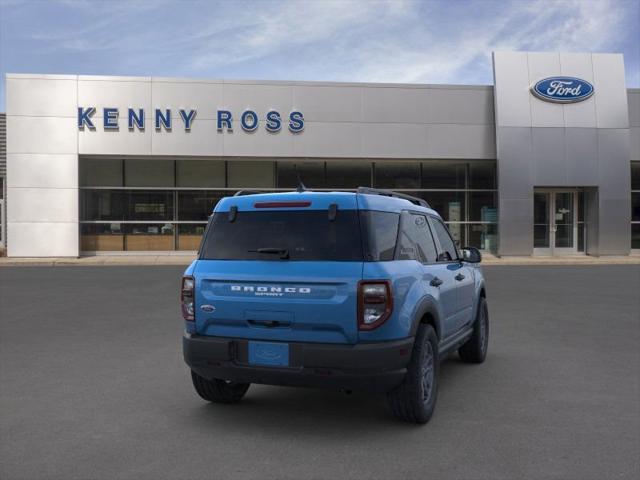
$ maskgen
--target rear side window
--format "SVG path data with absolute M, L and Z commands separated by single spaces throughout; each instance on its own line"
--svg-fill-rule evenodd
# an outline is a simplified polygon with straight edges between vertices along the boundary
M 438 239 L 441 249 L 439 261 L 452 261 L 458 259 L 457 248 L 456 250 L 455 244 L 444 224 L 439 220 L 435 218 L 431 218 L 434 233 Z
M 399 249 L 397 257 L 400 260 L 416 260 L 425 263 L 435 262 L 437 257 L 435 244 L 428 224 L 427 218 L 423 215 L 404 212 L 401 218 L 401 227 L 399 239 Z
M 394 256 L 398 231 L 399 219 L 400 215 L 397 213 L 377 211 L 361 211 L 361 221 L 364 233 L 364 245 L 366 260 L 371 261 L 390 261 L 394 259 Z
M 214 213 L 202 248 L 201 259 L 216 260 L 256 260 L 359 261 L 363 260 L 362 245 L 357 210 L 338 210 L 334 219 L 330 222 L 327 210 L 289 211 L 238 211 L 233 222 L 227 212 Z

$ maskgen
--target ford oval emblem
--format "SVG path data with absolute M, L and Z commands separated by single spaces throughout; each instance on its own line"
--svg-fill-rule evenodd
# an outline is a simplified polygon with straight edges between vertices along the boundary
M 546 101 L 558 103 L 573 103 L 585 100 L 593 95 L 594 89 L 592 84 L 579 78 L 558 76 L 560 77 L 551 77 L 540 80 L 531 87 L 531 92 L 537 97 Z
M 201 306 L 201 310 L 208 313 L 216 311 L 215 310 L 215 306 L 206 304 Z

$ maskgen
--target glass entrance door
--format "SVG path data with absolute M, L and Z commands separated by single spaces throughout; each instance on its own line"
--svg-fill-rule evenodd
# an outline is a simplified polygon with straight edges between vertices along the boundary
M 534 195 L 534 255 L 564 255 L 577 253 L 577 206 L 578 192 L 573 190 L 535 190 Z

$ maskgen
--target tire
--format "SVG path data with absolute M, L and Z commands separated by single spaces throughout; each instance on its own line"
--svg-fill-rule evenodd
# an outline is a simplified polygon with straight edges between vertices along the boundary
M 205 400 L 216 403 L 226 403 L 224 404 L 238 403 L 249 389 L 250 383 L 236 383 L 218 379 L 208 380 L 191 371 L 192 381 L 195 389 L 199 396 Z
M 480 298 L 472 335 L 466 343 L 459 348 L 458 352 L 462 360 L 467 363 L 480 363 L 484 362 L 487 354 L 489 334 L 489 317 L 487 303 L 485 297 Z
M 411 357 L 404 380 L 399 386 L 387 393 L 387 399 L 392 412 L 395 417 L 402 421 L 421 424 L 427 423 L 432 416 L 436 403 L 438 387 L 439 364 L 438 357 L 438 343 L 437 336 L 432 326 L 428 325 L 421 325 L 418 330 Z

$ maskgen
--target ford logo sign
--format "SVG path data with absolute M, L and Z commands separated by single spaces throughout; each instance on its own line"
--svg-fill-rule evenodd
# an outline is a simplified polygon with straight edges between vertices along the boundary
M 594 92 L 594 88 L 592 84 L 584 80 L 573 77 L 551 77 L 540 80 L 531 87 L 531 92 L 537 97 L 546 101 L 558 103 L 573 103 L 582 101 L 592 96 Z

